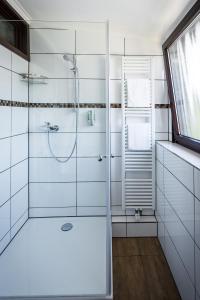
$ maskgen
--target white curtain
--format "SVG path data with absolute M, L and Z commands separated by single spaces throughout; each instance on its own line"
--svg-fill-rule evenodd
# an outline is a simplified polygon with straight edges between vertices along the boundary
M 200 19 L 198 18 L 173 44 L 169 49 L 169 54 L 172 77 L 174 91 L 178 118 L 179 128 L 181 134 L 196 139 L 200 139 Z

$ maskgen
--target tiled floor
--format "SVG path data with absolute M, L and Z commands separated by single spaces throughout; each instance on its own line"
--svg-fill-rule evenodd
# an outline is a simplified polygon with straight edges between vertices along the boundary
M 180 297 L 168 265 L 166 261 L 158 240 L 157 238 L 113 238 L 113 270 L 114 300 L 180 300 Z

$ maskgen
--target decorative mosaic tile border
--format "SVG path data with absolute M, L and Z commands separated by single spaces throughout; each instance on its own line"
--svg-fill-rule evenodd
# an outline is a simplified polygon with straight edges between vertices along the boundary
M 29 106 L 28 102 L 13 101 L 7 100 L 0 100 L 0 106 L 5 106 L 20 107 L 27 107 Z
M 41 108 L 73 108 L 75 104 L 71 103 L 32 103 L 16 101 L 4 100 L 0 100 L 0 106 L 4 106 L 21 107 Z M 79 106 L 81 108 L 106 108 L 106 104 L 104 103 L 80 103 Z M 170 108 L 170 104 L 155 104 L 155 108 Z M 110 106 L 112 108 L 121 108 L 121 104 L 119 103 L 111 103 Z

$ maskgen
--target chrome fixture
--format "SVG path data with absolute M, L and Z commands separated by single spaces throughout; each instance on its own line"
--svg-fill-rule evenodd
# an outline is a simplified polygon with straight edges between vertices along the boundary
M 53 125 L 49 122 L 45 122 L 44 128 L 45 126 L 47 130 L 47 131 L 54 132 L 60 131 L 59 130 L 59 126 L 57 125 Z
M 70 70 L 73 71 L 75 84 L 74 87 L 75 87 L 74 92 L 74 109 L 76 116 L 76 133 L 74 143 L 71 151 L 68 157 L 61 159 L 57 157 L 55 155 L 51 145 L 50 138 L 50 133 L 55 132 L 56 132 L 59 130 L 59 126 L 57 125 L 51 126 L 51 124 L 50 123 L 48 127 L 47 125 L 48 131 L 48 142 L 49 150 L 53 158 L 60 163 L 65 163 L 69 161 L 73 154 L 76 148 L 77 144 L 77 135 L 79 120 L 79 94 L 80 88 L 79 71 L 76 65 L 76 59 L 74 55 L 65 54 L 64 53 L 63 58 L 65 61 L 70 62 L 71 66 Z

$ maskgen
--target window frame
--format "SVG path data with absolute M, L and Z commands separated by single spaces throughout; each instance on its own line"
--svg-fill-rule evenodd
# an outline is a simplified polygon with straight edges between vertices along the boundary
M 170 64 L 168 51 L 170 47 L 190 25 L 194 20 L 200 13 L 200 0 L 198 0 L 189 11 L 177 26 L 175 29 L 167 39 L 162 46 L 166 73 L 166 78 L 168 87 L 168 91 L 170 102 L 172 117 L 172 141 L 182 145 L 186 147 L 199 153 L 200 153 L 200 139 L 199 141 L 190 137 L 184 136 L 179 133 L 178 118 L 176 110 L 176 105 L 174 92 L 173 87 L 172 77 L 170 68 Z
M 7 48 L 18 55 L 25 59 L 25 60 L 30 61 L 30 44 L 29 29 L 29 25 L 16 11 L 6 0 L 0 0 L 0 14 L 14 26 L 15 32 L 15 45 L 10 44 L 8 41 L 0 37 L 0 44 Z

